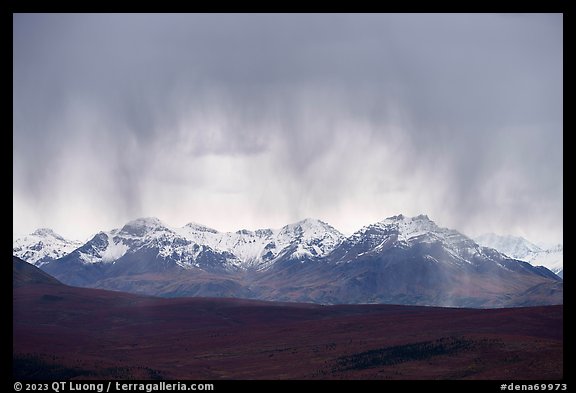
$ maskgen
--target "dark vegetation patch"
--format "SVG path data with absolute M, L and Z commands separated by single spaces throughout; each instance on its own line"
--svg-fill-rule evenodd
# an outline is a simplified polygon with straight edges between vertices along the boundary
M 90 370 L 79 367 L 71 367 L 67 366 L 60 360 L 54 356 L 31 353 L 25 354 L 13 354 L 13 378 L 25 380 L 68 380 L 79 377 L 92 378 L 119 379 L 141 379 L 160 380 L 164 379 L 159 371 L 146 367 L 109 367 L 97 370 Z
M 337 365 L 333 371 L 362 370 L 382 366 L 389 366 L 411 361 L 424 360 L 437 356 L 448 355 L 463 351 L 467 351 L 474 348 L 474 342 L 466 339 L 454 337 L 448 337 L 435 340 L 394 346 L 378 349 L 371 350 L 347 356 L 340 357 L 336 360 Z
M 52 379 L 57 380 L 67 380 L 75 377 L 86 376 L 90 373 L 83 369 L 74 367 L 72 368 L 58 363 L 55 358 L 51 358 L 37 354 L 13 355 L 13 378 L 27 380 L 27 379 L 46 380 Z

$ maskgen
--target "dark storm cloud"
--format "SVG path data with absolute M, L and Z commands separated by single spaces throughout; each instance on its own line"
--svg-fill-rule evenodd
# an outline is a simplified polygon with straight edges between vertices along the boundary
M 238 192 L 262 203 L 246 208 L 256 215 L 276 209 L 288 210 L 290 216 L 315 215 L 320 205 L 335 205 L 334 211 L 349 215 L 354 202 L 380 219 L 389 209 L 422 210 L 448 225 L 476 228 L 491 220 L 502 220 L 493 230 L 544 223 L 561 234 L 562 198 L 562 15 L 344 15 L 58 15 L 14 15 L 14 198 L 25 198 L 33 207 L 67 203 L 67 193 L 80 193 L 111 209 L 107 214 L 125 217 L 146 214 L 151 203 L 170 205 L 157 186 L 190 183 L 197 194 L 214 186 L 210 176 L 223 176 L 222 183 L 237 181 Z M 253 173 L 243 172 L 226 160 L 252 160 L 267 156 L 257 168 L 267 179 L 254 179 Z M 56 186 L 62 190 L 55 202 L 46 202 Z M 357 193 L 372 193 L 365 201 Z M 274 202 L 267 195 L 274 192 Z

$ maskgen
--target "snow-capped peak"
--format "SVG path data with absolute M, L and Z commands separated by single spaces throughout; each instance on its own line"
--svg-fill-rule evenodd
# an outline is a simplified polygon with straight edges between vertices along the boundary
M 180 228 L 173 228 L 165 225 L 158 219 L 149 217 L 132 220 L 119 229 L 99 233 L 75 252 L 84 263 L 113 263 L 127 255 L 143 250 L 156 252 L 160 259 L 173 259 L 176 263 L 185 268 L 196 266 L 198 258 L 210 254 L 216 257 L 230 269 L 265 269 L 279 259 L 297 259 L 301 261 L 318 258 L 326 255 L 344 240 L 344 236 L 325 222 L 310 218 L 276 229 L 241 230 L 234 232 L 221 232 L 203 225 L 192 222 Z
M 52 237 L 59 240 L 65 240 L 62 236 L 53 231 L 52 229 L 48 228 L 40 228 L 36 230 L 30 235 L 33 235 L 43 237 Z
M 34 265 L 39 266 L 52 260 L 60 258 L 68 254 L 83 244 L 79 241 L 65 239 L 60 235 L 48 228 L 41 228 L 28 235 L 18 239 L 13 242 L 13 255 L 14 255 Z
M 318 219 L 312 218 L 307 218 L 305 219 L 300 221 L 292 225 L 297 225 L 303 228 L 305 231 L 310 230 L 314 231 L 321 230 L 327 230 L 332 232 L 336 231 L 337 233 L 338 231 L 330 225 L 323 221 Z
M 138 218 L 131 221 L 126 224 L 125 227 L 137 227 L 154 228 L 159 226 L 163 226 L 163 224 L 158 218 L 152 217 L 141 217 L 143 218 Z
M 429 219 L 428 215 L 421 214 L 413 217 L 409 217 L 402 214 L 400 214 L 393 216 L 389 217 L 382 221 L 381 222 L 389 223 L 392 222 L 412 222 L 429 223 L 433 223 L 433 221 Z
M 336 231 L 335 229 L 320 220 L 311 218 L 306 218 L 306 219 L 290 224 L 286 225 L 280 229 L 280 233 L 302 234 L 306 234 L 312 236 L 321 232 L 330 231 Z
M 364 227 L 348 238 L 335 256 L 337 261 L 350 261 L 350 253 L 363 257 L 379 254 L 393 247 L 407 248 L 415 244 L 426 243 L 430 244 L 441 243 L 447 252 L 453 255 L 455 260 L 464 261 L 464 257 L 478 254 L 483 252 L 480 246 L 469 238 L 454 230 L 440 227 L 425 215 L 410 217 L 400 214 L 385 219 L 379 222 Z
M 329 226 L 328 224 L 321 220 L 314 218 L 306 218 L 293 224 L 291 225 L 297 225 L 305 227 L 319 227 L 317 226 L 324 227 Z
M 280 229 L 276 237 L 277 243 L 288 246 L 295 244 L 296 246 L 290 258 L 317 257 L 324 256 L 328 254 L 345 240 L 345 236 L 328 224 L 320 220 L 312 218 L 307 218 L 298 222 L 287 225 Z
M 201 232 L 218 233 L 218 231 L 212 228 L 193 222 L 191 222 L 187 224 L 186 223 L 185 227 L 190 229 L 191 230 Z
M 230 253 L 237 257 L 243 267 L 248 268 L 264 269 L 272 264 L 277 258 L 285 256 L 289 258 L 319 257 L 326 255 L 345 239 L 342 234 L 329 225 L 317 219 L 308 218 L 292 224 L 287 225 L 279 229 L 259 229 L 252 231 L 244 229 L 233 232 L 219 232 L 205 226 L 193 223 L 180 228 L 174 229 L 179 235 L 195 243 L 206 245 L 215 250 Z
M 475 240 L 480 244 L 487 247 L 493 248 L 506 255 L 512 258 L 528 262 L 533 265 L 538 266 L 544 266 L 560 276 L 563 277 L 563 247 L 561 244 L 548 248 L 542 248 L 522 237 L 509 235 L 500 235 L 492 233 L 488 233 L 476 237 Z
M 136 236 L 140 237 L 151 231 L 166 229 L 165 225 L 158 219 L 154 217 L 147 217 L 143 218 L 139 218 L 131 221 L 124 225 L 120 231 L 120 233 L 128 235 Z
M 428 216 L 423 214 L 412 217 L 408 217 L 401 214 L 395 216 L 389 217 L 382 221 L 373 225 L 375 226 L 388 231 L 394 231 L 398 237 L 397 240 L 402 241 L 408 241 L 413 238 L 429 234 L 446 235 L 447 229 L 438 227 L 434 221 L 430 220 Z
M 479 244 L 496 249 L 509 256 L 514 258 L 524 260 L 524 258 L 534 253 L 538 253 L 544 250 L 533 243 L 519 236 L 505 235 L 499 235 L 492 233 L 487 233 L 474 238 Z

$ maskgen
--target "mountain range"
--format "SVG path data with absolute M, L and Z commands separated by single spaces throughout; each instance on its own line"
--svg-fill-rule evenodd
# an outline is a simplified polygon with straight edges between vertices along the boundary
M 536 266 L 543 266 L 549 269 L 561 277 L 563 277 L 563 246 L 560 244 L 552 246 L 547 246 L 537 245 L 529 241 L 522 237 L 507 235 L 500 235 L 489 233 L 478 236 L 474 239 L 478 244 L 495 249 L 512 258 L 528 262 Z
M 13 254 L 35 264 L 67 285 L 100 288 L 166 297 L 195 296 L 235 297 L 267 300 L 332 304 L 345 303 L 379 303 L 468 307 L 499 307 L 550 304 L 562 304 L 563 282 L 557 275 L 543 267 L 536 267 L 478 243 L 454 230 L 439 227 L 425 215 L 410 217 L 397 215 L 363 228 L 347 237 L 328 224 L 316 219 L 307 219 L 275 230 L 263 229 L 254 231 L 220 232 L 202 225 L 192 223 L 180 228 L 171 228 L 154 218 L 143 218 L 132 221 L 120 228 L 96 234 L 92 239 L 65 255 L 51 260 L 27 259 L 23 240 L 15 243 Z
M 68 240 L 48 228 L 40 228 L 31 234 L 15 240 L 13 244 L 13 254 L 26 261 L 36 266 L 40 266 L 47 262 L 63 257 L 82 245 L 81 241 Z

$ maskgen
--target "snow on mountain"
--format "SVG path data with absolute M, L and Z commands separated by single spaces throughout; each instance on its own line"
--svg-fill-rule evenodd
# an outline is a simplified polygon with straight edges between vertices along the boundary
M 169 260 L 185 269 L 200 268 L 208 266 L 212 268 L 266 270 L 280 260 L 311 261 L 330 256 L 329 260 L 337 263 L 350 263 L 360 258 L 366 258 L 378 255 L 393 247 L 408 248 L 418 244 L 441 244 L 453 264 L 470 264 L 473 259 L 479 257 L 493 259 L 493 251 L 484 247 L 493 248 L 511 258 L 527 261 L 534 265 L 543 265 L 562 275 L 562 245 L 545 251 L 522 238 L 487 235 L 478 238 L 478 243 L 454 230 L 440 227 L 425 215 L 410 217 L 397 215 L 363 228 L 347 238 L 327 223 L 309 218 L 277 229 L 241 230 L 234 232 L 221 232 L 197 223 L 190 223 L 180 228 L 170 228 L 156 218 L 139 218 L 129 222 L 120 228 L 98 233 L 84 245 L 66 240 L 49 229 L 40 229 L 32 234 L 15 242 L 13 249 L 15 255 L 39 266 L 74 252 L 76 258 L 84 264 L 113 264 L 125 257 L 145 252 L 148 259 L 151 255 L 165 261 Z
M 255 231 L 241 230 L 234 232 L 223 232 L 195 223 L 188 224 L 181 228 L 170 228 L 156 218 L 140 218 L 129 222 L 121 228 L 99 233 L 83 245 L 75 244 L 75 256 L 84 264 L 115 263 L 124 256 L 146 251 L 150 252 L 164 260 L 171 260 L 184 269 L 199 267 L 201 259 L 209 264 L 210 256 L 215 256 L 226 268 L 262 270 L 272 265 L 278 258 L 298 259 L 298 260 L 319 258 L 325 256 L 344 240 L 344 236 L 330 225 L 315 219 L 307 219 L 288 225 L 276 230 L 268 229 L 260 229 Z M 23 255 L 26 246 L 22 245 L 19 249 Z
M 475 240 L 480 244 L 484 246 L 493 248 L 512 258 L 528 262 L 535 266 L 544 266 L 560 276 L 563 277 L 563 245 L 558 245 L 548 248 L 543 248 L 519 236 L 503 235 L 489 233 L 478 236 Z
M 195 223 L 188 224 L 181 228 L 171 228 L 154 218 L 141 218 L 130 222 L 120 228 L 98 233 L 90 240 L 66 256 L 43 265 L 42 269 L 69 285 L 96 287 L 162 296 L 225 296 L 255 298 L 265 300 L 334 303 L 379 303 L 479 307 L 499 307 L 515 305 L 558 304 L 562 302 L 562 281 L 547 269 L 510 258 L 494 249 L 482 246 L 457 231 L 440 227 L 424 215 L 413 217 L 397 215 L 363 228 L 347 238 L 328 224 L 316 219 L 306 219 L 277 229 L 241 230 L 234 232 L 223 232 Z
M 297 223 L 288 225 L 282 228 L 278 234 L 278 239 L 284 239 L 284 241 L 291 239 L 296 239 L 297 246 L 291 255 L 292 258 L 307 257 L 322 257 L 328 254 L 344 240 L 344 236 L 339 232 L 328 224 L 316 219 L 306 219 Z
M 532 257 L 527 261 L 534 265 L 539 265 L 547 267 L 561 277 L 563 277 L 563 245 L 558 245 L 544 250 L 536 256 Z
M 147 217 L 145 218 L 139 218 L 131 221 L 124 225 L 124 227 L 120 230 L 120 234 L 126 237 L 137 237 L 150 236 L 150 234 L 155 234 L 156 237 L 166 230 L 168 229 L 159 219 L 152 217 Z
M 541 253 L 542 249 L 536 245 L 521 237 L 506 235 L 497 235 L 493 233 L 488 233 L 479 236 L 475 239 L 479 244 L 496 249 L 508 256 L 522 260 L 534 254 Z
M 79 241 L 65 239 L 54 231 L 48 228 L 40 228 L 31 234 L 18 239 L 13 242 L 13 255 L 34 265 L 40 266 L 52 260 L 60 258 L 70 253 L 83 244 Z
M 469 263 L 471 257 L 485 253 L 485 250 L 469 238 L 454 230 L 440 227 L 425 215 L 421 215 L 413 217 L 407 217 L 400 214 L 362 228 L 347 239 L 343 244 L 342 249 L 336 257 L 337 261 L 349 263 L 360 257 L 370 257 L 381 253 L 394 246 L 406 248 L 418 243 L 441 243 L 454 258 L 463 263 Z
M 532 304 L 561 303 L 562 282 L 551 271 L 509 257 L 492 248 L 484 247 L 457 231 L 439 226 L 424 215 L 412 217 L 397 215 L 364 227 L 348 238 L 327 257 L 332 271 L 325 270 L 321 273 L 336 279 L 326 282 L 321 290 L 315 287 L 313 297 L 321 297 L 326 302 L 337 302 L 343 299 L 348 302 L 365 302 L 474 307 L 521 305 Z M 295 273 L 287 277 L 286 286 L 295 286 Z M 307 283 L 312 272 L 304 271 L 302 280 Z M 526 299 L 527 293 L 534 293 L 534 298 Z
M 457 231 L 439 227 L 435 222 L 431 220 L 425 215 L 421 215 L 413 217 L 406 217 L 402 215 L 398 215 L 387 219 L 377 224 L 384 227 L 396 229 L 397 235 L 397 241 L 409 244 L 418 241 L 430 242 L 439 240 L 452 247 L 458 247 L 467 246 L 472 248 L 476 248 L 476 244 L 468 238 Z
M 216 255 L 215 260 L 224 261 L 231 266 L 239 265 L 238 259 L 228 253 L 221 253 L 204 244 L 199 244 L 183 237 L 156 218 L 140 218 L 129 222 L 121 228 L 99 233 L 76 251 L 78 257 L 85 263 L 91 264 L 102 263 L 115 263 L 126 255 L 134 255 L 141 253 L 153 252 L 159 258 L 165 260 L 172 260 L 181 267 L 187 269 L 199 267 L 199 261 L 206 255 Z
M 287 225 L 278 230 L 266 229 L 260 229 L 255 231 L 241 230 L 234 232 L 220 232 L 204 226 L 192 223 L 173 230 L 188 240 L 201 244 L 205 244 L 215 250 L 230 252 L 238 258 L 244 268 L 264 269 L 270 266 L 277 258 L 285 256 L 291 259 L 306 258 L 318 258 L 326 255 L 344 240 L 344 236 L 331 226 L 317 219 L 306 219 L 299 222 Z
M 127 252 L 129 248 L 123 241 L 118 239 L 118 237 L 114 238 L 114 235 L 119 231 L 115 230 L 108 232 L 101 232 L 94 236 L 91 240 L 76 251 L 80 259 L 87 263 L 100 263 L 98 262 L 108 263 L 113 262 L 123 256 Z

